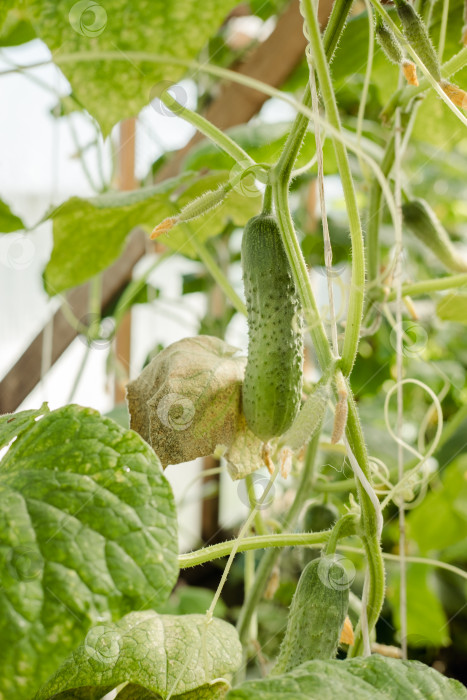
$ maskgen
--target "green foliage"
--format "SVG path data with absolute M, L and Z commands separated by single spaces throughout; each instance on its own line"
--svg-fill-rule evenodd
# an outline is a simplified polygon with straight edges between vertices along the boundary
M 228 173 L 222 172 L 201 178 L 194 182 L 192 172 L 165 181 L 159 185 L 145 188 L 129 193 L 108 193 L 85 200 L 74 197 L 53 211 L 49 218 L 53 221 L 54 244 L 51 258 L 45 270 L 44 279 L 46 291 L 53 295 L 80 284 L 109 266 L 121 254 L 127 237 L 135 227 L 140 226 L 148 231 L 165 218 L 174 215 L 191 199 L 227 181 Z M 195 225 L 180 224 L 160 239 L 173 250 L 189 257 L 196 256 L 190 238 L 195 236 L 201 240 L 205 240 L 220 233 L 226 221 L 231 220 L 241 226 L 259 208 L 259 198 L 255 196 L 244 198 L 234 189 L 214 212 L 209 212 L 198 219 Z
M 433 574 L 432 569 L 424 566 L 409 564 L 407 568 L 407 583 L 406 587 L 407 605 L 407 637 L 408 645 L 413 648 L 420 647 L 436 647 L 447 646 L 450 642 L 448 631 L 448 621 L 438 596 L 433 589 Z M 394 572 L 389 581 L 387 594 L 392 606 L 395 624 L 400 628 L 400 576 Z
M 0 463 L 0 553 L 2 565 L 0 571 L 0 675 L 2 679 L 0 698 L 28 698 L 84 636 L 91 625 L 103 621 L 107 623 L 136 608 L 146 608 L 167 598 L 177 577 L 177 527 L 173 497 L 156 456 L 138 436 L 92 410 L 71 405 L 49 413 L 46 408 L 2 417 L 0 425 L 1 442 L 5 445 L 17 436 Z
M 367 658 L 353 659 L 342 661 L 310 661 L 281 676 L 254 681 L 248 681 L 238 688 L 234 689 L 227 694 L 227 700 L 274 700 L 279 697 L 306 700 L 313 697 L 318 697 L 322 700 L 335 700 L 336 696 L 341 697 L 354 697 L 360 700 L 411 700 L 415 697 L 443 700 L 448 697 L 452 700 L 467 698 L 467 690 L 458 682 L 446 678 L 434 670 L 418 662 L 396 660 L 382 657 L 376 654 Z
M 10 208 L 7 204 L 0 200 L 0 233 L 8 233 L 16 231 L 24 228 L 24 224 L 19 217 L 12 213 Z
M 155 700 L 164 700 L 169 697 L 187 700 L 214 700 L 223 696 L 233 674 L 240 666 L 242 659 L 242 651 L 235 628 L 223 621 L 215 618 L 207 625 L 205 616 L 196 614 L 179 616 L 162 615 L 150 611 L 131 613 L 115 624 L 100 625 L 91 629 L 84 642 L 62 665 L 36 696 L 36 700 L 51 700 L 56 697 L 72 700 L 79 698 L 97 700 L 122 683 L 128 683 L 118 698 L 129 700 L 142 697 Z
M 66 54 L 71 59 L 61 63 L 61 67 L 80 103 L 98 120 L 104 135 L 108 135 L 112 127 L 122 119 L 135 115 L 158 94 L 183 77 L 188 68 L 182 63 L 194 59 L 231 9 L 235 6 L 237 0 L 214 0 L 207 4 L 201 4 L 195 0 L 185 0 L 181 4 L 175 0 L 156 0 L 150 3 L 136 3 L 129 5 L 123 0 L 110 0 L 103 5 L 97 4 L 91 10 L 87 2 L 69 3 L 58 3 L 51 0 L 25 0 L 24 6 L 38 35 L 57 56 Z M 136 57 L 128 58 L 128 51 L 160 57 L 154 61 Z M 109 61 L 101 54 L 109 51 L 122 57 Z

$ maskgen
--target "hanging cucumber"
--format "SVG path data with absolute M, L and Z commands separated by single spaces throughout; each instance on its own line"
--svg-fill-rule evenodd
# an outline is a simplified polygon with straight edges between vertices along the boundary
M 316 659 L 331 659 L 335 657 L 341 633 L 347 613 L 349 598 L 349 583 L 345 569 L 339 561 L 331 557 L 322 557 L 309 563 L 302 572 L 291 604 L 286 631 L 272 675 L 279 675 L 293 669 L 306 661 Z
M 251 430 L 264 441 L 283 434 L 292 424 L 300 405 L 302 381 L 303 347 L 301 308 L 291 269 L 282 240 L 278 224 L 273 215 L 265 208 L 262 213 L 249 221 L 244 230 L 242 245 L 243 278 L 248 315 L 249 338 L 248 357 L 243 388 L 243 408 L 247 423 Z

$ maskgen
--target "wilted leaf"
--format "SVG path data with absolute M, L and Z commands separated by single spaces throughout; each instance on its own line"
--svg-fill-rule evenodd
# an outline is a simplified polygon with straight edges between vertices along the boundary
M 171 345 L 156 356 L 135 381 L 128 383 L 127 394 L 131 419 L 131 428 L 140 434 L 154 449 L 164 465 L 175 464 L 211 454 L 219 444 L 229 446 L 236 434 L 241 402 L 241 388 L 246 358 L 238 356 L 238 350 L 215 337 L 200 336 L 195 338 L 186 338 Z
M 101 625 L 90 630 L 84 642 L 63 664 L 36 696 L 36 700 L 51 700 L 58 697 L 64 700 L 97 700 L 122 683 L 130 682 L 118 695 L 119 700 L 134 700 L 138 698 L 162 700 L 168 697 L 186 700 L 213 700 L 224 696 L 233 673 L 239 668 L 242 662 L 242 648 L 235 628 L 225 621 L 215 618 L 207 625 L 205 615 L 160 615 L 152 611 L 131 613 L 115 624 Z
M 262 442 L 248 427 L 243 413 L 241 413 L 238 421 L 236 433 L 233 440 L 224 455 L 230 475 L 233 480 L 237 480 L 243 478 L 264 465 L 263 459 L 261 455 L 262 451 Z

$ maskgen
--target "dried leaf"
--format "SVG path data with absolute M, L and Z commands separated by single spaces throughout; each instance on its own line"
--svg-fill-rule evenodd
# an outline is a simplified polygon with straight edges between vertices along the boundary
M 196 338 L 187 338 L 172 344 L 156 356 L 135 381 L 128 383 L 127 394 L 131 419 L 130 426 L 150 444 L 158 455 L 164 467 L 170 464 L 176 464 L 214 453 L 217 445 L 231 446 L 237 433 L 241 407 L 241 387 L 247 358 L 237 356 L 238 350 L 217 338 L 209 336 L 200 336 Z M 234 450 L 234 461 L 238 450 L 238 445 Z
M 224 455 L 226 460 L 229 473 L 233 480 L 237 480 L 243 478 L 264 465 L 262 454 L 262 442 L 248 427 L 243 413 L 240 413 L 238 420 L 237 429 L 234 439 Z

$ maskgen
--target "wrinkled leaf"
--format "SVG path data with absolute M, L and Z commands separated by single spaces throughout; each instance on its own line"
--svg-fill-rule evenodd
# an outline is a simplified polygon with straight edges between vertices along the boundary
M 167 598 L 178 576 L 176 515 L 172 492 L 161 470 L 159 460 L 140 438 L 90 409 L 72 405 L 44 414 L 46 409 L 1 417 L 0 434 L 4 444 L 11 442 L 13 427 L 17 436 L 0 464 L 0 700 L 27 700 L 65 657 L 81 640 L 90 626 L 100 621 L 108 622 L 136 608 L 146 608 Z
M 445 677 L 433 669 L 417 661 L 405 661 L 387 658 L 375 654 L 367 658 L 324 661 L 316 660 L 305 663 L 288 673 L 277 677 L 247 682 L 229 692 L 226 700 L 275 700 L 279 698 L 294 700 L 309 700 L 314 697 L 323 700 L 334 700 L 338 698 L 355 698 L 359 700 L 413 700 L 417 698 L 425 700 L 467 700 L 467 689 L 457 681 Z
M 64 2 L 53 0 L 25 0 L 24 4 L 39 36 L 57 56 L 57 60 L 78 99 L 99 122 L 106 136 L 113 125 L 124 118 L 136 115 L 154 96 L 186 73 L 188 67 L 171 63 L 170 57 L 181 61 L 194 59 L 231 10 L 238 0 L 212 0 L 208 3 L 201 3 L 196 0 L 156 0 L 144 3 L 129 3 L 124 0 L 108 0 L 104 3 L 90 2 L 83 0 Z M 143 60 L 135 56 L 128 56 L 129 52 L 147 53 L 151 58 L 159 56 L 158 60 Z M 111 56 L 98 57 L 101 52 L 111 52 Z M 180 99 L 185 105 L 186 95 L 182 92 Z M 65 54 L 68 60 L 60 62 Z
M 187 338 L 172 344 L 155 357 L 135 381 L 128 383 L 127 392 L 132 429 L 139 433 L 156 451 L 164 467 L 214 453 L 217 445 L 230 445 L 236 432 L 239 418 L 241 399 L 241 387 L 246 359 L 238 356 L 238 350 L 215 337 L 201 336 L 194 338 Z
M 467 324 L 467 295 L 460 292 L 446 294 L 437 304 L 436 311 L 437 316 L 442 320 Z
M 20 230 L 25 228 L 23 222 L 19 217 L 12 213 L 10 208 L 7 204 L 0 200 L 0 233 L 8 233 Z
M 68 699 L 99 700 L 103 695 L 122 683 L 129 681 L 129 685 L 118 695 L 118 699 L 148 698 L 163 700 L 168 697 L 189 700 L 200 698 L 212 699 L 223 697 L 233 674 L 242 664 L 242 648 L 235 628 L 225 621 L 215 618 L 206 626 L 206 615 L 160 615 L 152 611 L 131 613 L 115 624 L 100 625 L 91 629 L 84 642 L 63 664 L 37 695 L 36 700 Z

